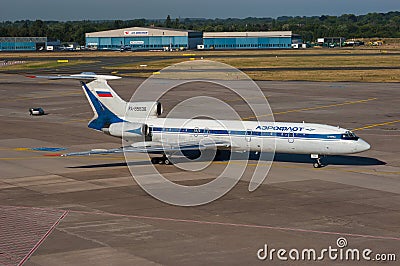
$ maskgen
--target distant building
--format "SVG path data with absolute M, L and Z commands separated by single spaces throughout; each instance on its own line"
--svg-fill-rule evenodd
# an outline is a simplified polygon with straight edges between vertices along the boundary
M 0 51 L 39 51 L 46 50 L 47 46 L 50 45 L 55 46 L 60 45 L 60 41 L 48 41 L 48 37 L 0 37 Z
M 292 33 L 291 31 L 271 31 L 267 32 L 203 32 L 203 49 L 224 49 L 222 50 L 231 49 L 288 49 L 292 48 L 292 43 L 298 44 L 302 43 L 301 37 Z
M 166 28 L 148 27 L 133 27 L 129 28 L 112 30 L 98 32 L 86 33 L 86 45 L 89 49 L 106 50 L 160 50 L 191 49 L 195 49 L 197 45 L 202 44 L 203 33 L 199 32 L 187 30 L 179 30 Z
M 35 51 L 41 49 L 45 49 L 46 41 L 47 43 L 47 38 L 45 37 L 0 37 L 0 51 Z

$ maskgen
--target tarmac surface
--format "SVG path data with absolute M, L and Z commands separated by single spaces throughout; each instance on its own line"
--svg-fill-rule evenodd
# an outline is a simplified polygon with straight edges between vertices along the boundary
M 396 254 L 400 260 L 400 110 L 400 84 L 384 83 L 258 82 L 272 108 L 276 121 L 302 121 L 337 125 L 350 129 L 371 144 L 371 151 L 349 156 L 330 156 L 325 159 L 326 167 L 314 169 L 308 155 L 277 154 L 267 178 L 259 189 L 251 193 L 247 190 L 252 164 L 251 160 L 244 177 L 235 188 L 223 197 L 209 204 L 197 207 L 176 207 L 158 201 L 142 190 L 133 180 L 122 155 L 79 157 L 66 157 L 51 156 L 66 152 L 89 150 L 95 148 L 115 148 L 121 145 L 120 140 L 89 129 L 86 123 L 94 116 L 77 81 L 32 80 L 18 75 L 0 74 L 1 102 L 0 161 L 0 264 L 13 265 L 25 260 L 27 265 L 184 265 L 225 264 L 232 265 L 255 264 L 310 264 L 308 261 L 281 261 L 275 256 L 273 260 L 259 261 L 256 252 L 266 244 L 271 249 L 315 249 L 319 251 L 330 246 L 337 248 L 337 238 L 347 238 L 348 248 L 371 249 L 374 253 Z M 217 97 L 241 110 L 244 117 L 251 115 L 237 96 L 228 94 L 221 89 L 199 84 L 196 89 L 185 87 L 172 91 L 163 97 L 164 111 L 168 112 L 177 103 L 190 96 L 203 95 Z M 210 181 L 228 162 L 216 161 L 204 172 L 188 173 L 171 166 L 157 166 L 169 179 L 189 186 Z M 125 78 L 109 83 L 127 101 L 142 79 Z M 42 107 L 49 114 L 39 117 L 29 116 L 29 107 Z M 59 151 L 36 151 L 31 149 L 45 147 L 67 149 Z M 327 256 L 324 261 L 314 263 L 342 264 L 339 259 L 331 261 Z M 141 163 L 144 159 L 139 154 L 135 167 L 144 167 Z M 359 264 L 355 261 L 346 261 L 348 265 Z

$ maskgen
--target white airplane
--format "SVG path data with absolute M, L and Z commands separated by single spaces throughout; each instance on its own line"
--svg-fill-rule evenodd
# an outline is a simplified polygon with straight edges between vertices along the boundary
M 158 102 L 127 102 L 120 98 L 108 84 L 106 80 L 119 79 L 120 77 L 105 75 L 97 75 L 93 73 L 84 73 L 70 76 L 27 76 L 32 78 L 63 79 L 80 79 L 83 90 L 96 116 L 89 122 L 88 127 L 125 140 L 129 140 L 134 143 L 126 147 L 106 150 L 95 150 L 69 153 L 61 156 L 70 156 L 132 152 L 162 153 L 162 157 L 152 158 L 152 163 L 163 164 L 172 164 L 165 153 L 186 150 L 217 148 L 219 150 L 227 149 L 234 151 L 271 152 L 299 154 L 310 154 L 311 158 L 315 159 L 314 167 L 318 168 L 322 166 L 320 159 L 322 155 L 338 155 L 359 153 L 370 149 L 370 145 L 347 129 L 322 124 L 302 123 L 276 122 L 244 121 L 234 121 L 230 120 L 220 121 L 201 119 L 193 119 L 189 121 L 185 119 L 159 118 L 162 113 L 162 105 Z M 82 80 L 91 80 L 88 84 Z M 229 128 L 221 126 L 229 124 Z

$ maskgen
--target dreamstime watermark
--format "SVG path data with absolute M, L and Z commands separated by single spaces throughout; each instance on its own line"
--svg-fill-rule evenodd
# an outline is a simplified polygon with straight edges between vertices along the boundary
M 322 261 L 326 260 L 335 261 L 361 261 L 392 262 L 396 261 L 396 254 L 392 253 L 374 253 L 372 249 L 366 248 L 367 249 L 348 248 L 348 243 L 347 239 L 343 237 L 339 237 L 336 242 L 336 246 L 330 246 L 318 250 L 313 248 L 300 249 L 294 248 L 290 249 L 290 250 L 282 248 L 270 248 L 267 243 L 257 251 L 257 259 L 265 261 L 272 261 L 276 260 L 281 261 Z
M 151 137 L 146 142 L 154 146 L 161 145 L 166 157 L 180 171 L 190 179 L 192 175 L 204 172 L 211 181 L 205 184 L 192 186 L 179 184 L 171 181 L 150 162 L 138 168 L 135 163 L 136 157 L 134 153 L 124 152 L 125 158 L 132 176 L 142 189 L 158 200 L 174 205 L 183 206 L 194 206 L 206 204 L 221 197 L 231 190 L 239 181 L 246 170 L 251 150 L 257 149 L 261 151 L 256 167 L 252 168 L 251 176 L 249 184 L 249 191 L 253 191 L 261 185 L 267 176 L 273 160 L 275 149 L 275 138 L 269 138 L 267 142 L 252 134 L 260 117 L 263 123 L 268 122 L 274 123 L 273 115 L 267 99 L 257 84 L 241 71 L 226 64 L 205 60 L 197 60 L 175 64 L 156 73 L 142 83 L 132 96 L 130 102 L 154 102 L 170 95 L 184 86 L 184 90 L 177 94 L 188 97 L 179 100 L 173 107 L 169 107 L 167 113 L 164 118 L 155 118 L 149 115 L 140 119 L 131 116 L 130 110 L 126 110 L 125 117 L 127 121 L 146 124 L 152 130 Z M 220 149 L 231 151 L 229 158 L 223 167 L 215 167 L 212 172 L 208 170 Z M 183 152 L 188 146 L 199 150 L 200 156 L 194 159 L 187 156 Z M 239 113 L 244 107 L 256 122 L 243 121 Z M 214 90 L 221 90 L 222 98 L 214 95 Z M 123 146 L 127 146 L 127 138 L 123 136 Z M 132 141 L 129 145 L 137 145 L 137 140 Z M 235 110 L 238 105 L 240 110 Z

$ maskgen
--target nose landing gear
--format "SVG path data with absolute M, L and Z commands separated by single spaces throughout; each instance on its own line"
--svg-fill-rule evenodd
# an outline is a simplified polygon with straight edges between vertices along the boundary
M 317 157 L 316 162 L 313 163 L 314 168 L 321 168 L 323 166 L 320 160 L 320 158 L 318 158 Z
M 313 163 L 313 167 L 315 168 L 319 168 L 323 167 L 323 164 L 321 162 L 321 157 L 317 154 L 311 154 L 311 158 L 317 160 Z

